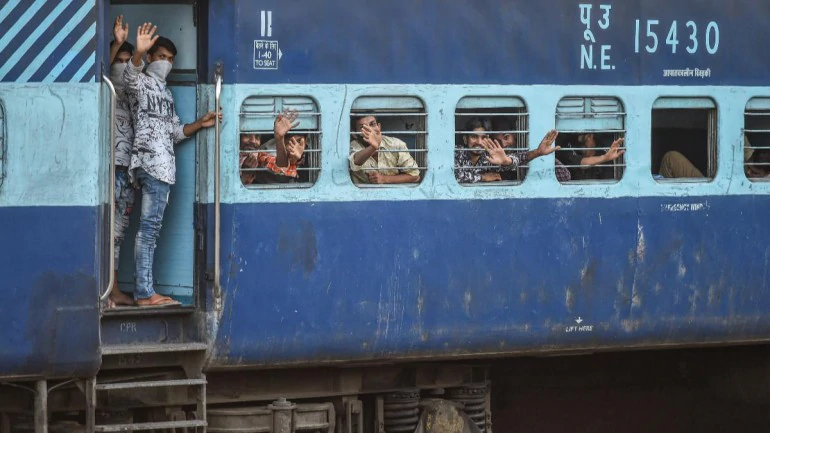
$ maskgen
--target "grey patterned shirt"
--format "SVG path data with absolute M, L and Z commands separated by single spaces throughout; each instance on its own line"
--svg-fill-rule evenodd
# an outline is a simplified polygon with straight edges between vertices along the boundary
M 128 98 L 124 91 L 117 89 L 117 96 L 115 110 L 115 126 L 116 130 L 115 135 L 115 165 L 120 166 L 128 166 L 130 163 L 130 155 L 134 136 L 134 132 Z
M 126 65 L 123 78 L 129 99 L 135 135 L 129 170 L 133 179 L 136 169 L 140 167 L 157 180 L 170 184 L 175 184 L 175 163 L 174 144 L 184 140 L 183 125 L 176 113 L 172 94 L 166 85 L 141 72 L 144 66 L 135 67 L 129 59 Z

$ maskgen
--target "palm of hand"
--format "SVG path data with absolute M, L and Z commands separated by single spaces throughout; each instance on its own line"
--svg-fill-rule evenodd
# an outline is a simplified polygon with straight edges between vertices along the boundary
M 274 131 L 276 135 L 280 136 L 284 136 L 290 129 L 288 120 L 280 115 L 276 120 L 274 127 Z
M 502 149 L 493 148 L 488 151 L 489 155 L 488 159 L 490 163 L 497 165 L 503 163 L 503 157 L 504 153 Z
M 115 27 L 114 31 L 114 35 L 117 42 L 124 42 L 127 38 L 127 28 L 123 28 L 120 23 L 119 27 Z
M 157 36 L 152 36 L 156 33 L 157 27 L 155 26 L 151 27 L 150 22 L 142 26 L 138 29 L 137 36 L 137 45 L 136 45 L 138 52 L 143 53 L 147 52 L 153 45 L 159 37 Z
M 287 152 L 289 157 L 291 161 L 296 162 L 300 161 L 303 156 L 304 149 L 298 144 L 292 141 L 287 147 Z
M 376 149 L 379 148 L 382 140 L 382 136 L 380 134 L 373 131 L 371 131 L 367 134 L 365 134 L 365 139 L 369 145 Z
M 559 149 L 559 147 L 551 147 L 556 139 L 558 134 L 556 130 L 552 130 L 546 135 L 538 147 L 538 153 L 542 155 L 547 155 Z

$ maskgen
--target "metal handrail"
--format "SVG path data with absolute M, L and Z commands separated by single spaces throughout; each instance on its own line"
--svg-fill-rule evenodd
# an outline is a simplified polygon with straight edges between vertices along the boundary
M 221 242 L 220 187 L 220 173 L 221 129 L 220 117 L 221 107 L 222 73 L 222 63 L 217 63 L 215 71 L 215 100 L 216 110 L 214 168 L 214 274 L 213 295 L 216 311 L 221 310 L 221 297 L 222 293 L 220 277 L 221 273 L 220 266 Z
M 109 159 L 109 182 L 108 186 L 109 208 L 109 232 L 108 283 L 106 290 L 99 298 L 101 305 L 105 304 L 113 290 L 115 278 L 115 256 L 114 252 L 115 242 L 115 222 L 114 218 L 115 212 L 115 143 L 116 121 L 116 102 L 117 98 L 114 86 L 110 79 L 103 75 L 103 82 L 108 86 L 111 95 L 110 110 Z

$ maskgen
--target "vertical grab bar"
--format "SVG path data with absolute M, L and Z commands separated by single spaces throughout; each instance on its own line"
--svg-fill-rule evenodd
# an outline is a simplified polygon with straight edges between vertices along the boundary
M 115 266 L 114 257 L 114 244 L 115 222 L 114 218 L 115 210 L 115 152 L 116 112 L 116 91 L 110 79 L 103 75 L 102 77 L 104 82 L 109 88 L 111 96 L 110 105 L 109 144 L 109 179 L 108 186 L 109 208 L 108 224 L 109 234 L 108 243 L 109 247 L 108 268 L 108 284 L 106 290 L 100 297 L 100 304 L 104 307 L 107 300 L 113 290 Z
M 215 80 L 216 113 L 215 136 L 214 173 L 214 266 L 214 280 L 213 293 L 215 308 L 217 311 L 221 309 L 221 287 L 220 272 L 221 236 L 220 193 L 220 168 L 221 136 L 221 125 L 220 121 L 221 109 L 222 69 L 222 63 L 217 63 L 214 74 Z

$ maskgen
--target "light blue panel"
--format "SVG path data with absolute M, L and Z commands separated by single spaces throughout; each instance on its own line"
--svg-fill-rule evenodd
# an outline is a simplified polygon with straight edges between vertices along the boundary
M 319 117 L 313 114 L 318 113 L 320 109 L 316 105 L 315 101 L 308 97 L 293 96 L 289 97 L 262 97 L 247 98 L 242 104 L 241 131 L 246 131 L 272 134 L 274 129 L 275 116 L 286 108 L 299 111 L 299 115 L 295 122 L 299 124 L 294 131 L 305 130 L 317 130 Z
M 764 98 L 753 98 L 749 100 L 746 109 L 749 110 L 770 110 L 770 98 L 766 97 Z
M 154 266 L 155 289 L 160 293 L 173 296 L 187 304 L 192 303 L 193 291 L 194 245 L 194 209 L 195 193 L 196 143 L 193 137 L 176 145 L 176 183 L 172 186 L 155 255 Z M 134 239 L 139 226 L 140 207 L 141 199 L 137 198 L 130 225 L 123 244 L 118 279 L 123 290 L 132 291 L 134 278 Z M 184 124 L 192 122 L 196 119 L 196 88 L 188 86 L 182 87 L 171 87 L 178 115 Z
M 112 5 L 110 12 L 111 24 L 102 27 L 106 32 L 106 43 L 111 40 L 110 33 L 114 18 L 120 14 L 124 15 L 124 19 L 129 25 L 129 34 L 128 41 L 135 45 L 137 27 L 147 21 L 157 26 L 157 34 L 168 38 L 176 45 L 178 52 L 174 64 L 174 69 L 178 70 L 185 69 L 196 69 L 196 53 L 197 45 L 196 28 L 193 23 L 194 19 L 192 5 L 183 5 L 173 4 L 167 5 L 157 4 L 141 5 Z
M 5 167 L 4 167 L 6 148 L 6 144 L 5 140 L 6 136 L 5 111 L 2 99 L 0 99 L 0 188 L 1 190 L 4 181 L 5 175 Z
M 0 97 L 6 110 L 5 163 L 6 176 L 0 195 L 0 206 L 96 206 L 99 202 L 99 166 L 102 159 L 99 149 L 99 103 L 100 85 L 93 83 L 63 83 L 54 85 L 2 83 L 0 87 Z
M 608 130 L 623 130 L 624 119 L 622 103 L 617 98 L 584 97 L 582 98 L 572 97 L 563 99 L 558 103 L 555 129 L 562 131 L 585 131 Z
M 222 95 L 222 106 L 225 113 L 221 153 L 221 194 L 223 203 L 346 201 L 368 201 L 535 198 L 615 197 L 651 196 L 694 196 L 770 194 L 769 182 L 750 182 L 743 174 L 742 137 L 745 107 L 750 97 L 769 97 L 770 87 L 554 86 L 458 85 L 225 85 Z M 626 116 L 626 170 L 622 180 L 615 183 L 560 184 L 554 176 L 554 156 L 539 158 L 530 163 L 530 171 L 524 183 L 518 186 L 504 185 L 465 187 L 456 183 L 453 173 L 454 111 L 459 101 L 465 96 L 514 96 L 522 98 L 529 110 L 530 148 L 534 149 L 548 130 L 554 128 L 556 105 L 561 98 L 578 96 L 615 97 L 622 101 Z M 322 172 L 315 186 L 308 189 L 249 189 L 242 187 L 239 179 L 237 124 L 241 101 L 252 95 L 299 95 L 312 94 L 322 111 L 322 129 L 323 133 Z M 349 111 L 357 97 L 384 94 L 419 97 L 427 106 L 429 139 L 428 174 L 418 187 L 358 188 L 348 179 Z M 719 122 L 718 169 L 716 178 L 710 182 L 691 183 L 668 181 L 659 184 L 652 178 L 650 150 L 651 110 L 658 97 L 707 97 L 716 102 Z M 213 202 L 212 178 L 209 174 L 206 201 Z M 213 149 L 213 136 L 208 136 L 208 151 Z M 212 95 L 213 87 L 208 85 L 201 88 Z
M 352 109 L 356 111 L 379 110 L 389 109 L 394 110 L 400 109 L 419 110 L 424 110 L 423 102 L 416 98 L 410 97 L 397 97 L 375 96 L 359 97 L 353 102 Z
M 465 97 L 458 102 L 457 107 L 458 110 L 475 109 L 502 108 L 508 108 L 512 107 L 517 108 L 525 108 L 525 104 L 520 98 L 514 97 Z
M 714 109 L 715 105 L 713 100 L 708 98 L 686 98 L 673 97 L 669 98 L 662 98 L 655 101 L 653 105 L 653 109 Z

